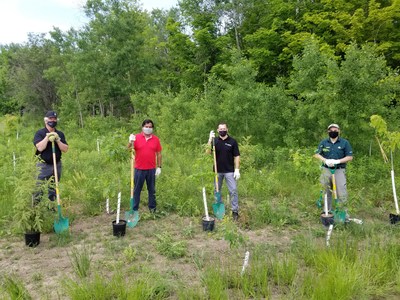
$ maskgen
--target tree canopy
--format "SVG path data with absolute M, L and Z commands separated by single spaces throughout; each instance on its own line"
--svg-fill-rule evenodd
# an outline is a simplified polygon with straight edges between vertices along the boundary
M 254 141 L 268 147 L 290 146 L 303 147 L 318 139 L 329 122 L 339 122 L 348 136 L 357 136 L 374 134 L 368 123 L 371 115 L 380 114 L 392 125 L 398 118 L 400 43 L 400 0 L 368 1 L 352 0 L 348 1 L 216 0 L 182 0 L 175 9 L 146 12 L 136 0 L 87 0 L 83 10 L 90 21 L 81 29 L 71 29 L 65 32 L 57 28 L 47 34 L 31 35 L 25 44 L 0 45 L 0 114 L 25 113 L 40 114 L 49 109 L 56 109 L 72 122 L 85 126 L 85 118 L 89 115 L 127 117 L 137 113 L 150 116 L 170 129 L 163 133 L 179 144 L 187 133 L 197 137 L 221 119 L 230 123 L 239 137 L 251 137 Z M 364 149 L 368 141 L 359 139 L 359 148 Z

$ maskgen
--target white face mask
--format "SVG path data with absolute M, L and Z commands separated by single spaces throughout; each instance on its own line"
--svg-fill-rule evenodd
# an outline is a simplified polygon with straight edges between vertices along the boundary
M 149 128 L 143 127 L 142 129 L 145 134 L 148 135 L 152 134 L 153 130 L 153 128 Z

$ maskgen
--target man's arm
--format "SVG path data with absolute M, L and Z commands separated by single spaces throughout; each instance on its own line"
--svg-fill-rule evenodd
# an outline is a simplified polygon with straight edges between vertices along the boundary
M 162 156 L 161 152 L 162 151 L 156 153 L 156 166 L 157 168 L 161 168 L 162 164 Z
M 40 142 L 36 143 L 36 147 L 39 152 L 43 152 L 46 148 L 49 141 L 47 134 Z
M 313 157 L 319 160 L 324 163 L 325 163 L 326 159 L 321 155 L 318 153 L 316 154 L 314 154 Z
M 57 141 L 56 142 L 60 150 L 64 153 L 68 151 L 69 147 L 69 146 L 61 141 L 61 139 L 60 139 Z
M 235 155 L 234 160 L 235 169 L 240 169 L 240 156 L 236 156 Z
M 346 156 L 346 157 L 339 159 L 339 163 L 346 163 L 352 160 L 353 158 L 353 156 Z

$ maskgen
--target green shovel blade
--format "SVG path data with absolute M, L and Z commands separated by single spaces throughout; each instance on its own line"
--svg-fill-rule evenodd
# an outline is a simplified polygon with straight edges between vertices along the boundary
M 224 217 L 225 213 L 225 207 L 223 203 L 213 203 L 212 208 L 213 206 L 213 211 L 216 218 L 220 220 Z
M 220 191 L 215 193 L 215 198 L 216 202 L 212 204 L 214 214 L 216 218 L 220 220 L 224 217 L 225 213 L 225 207 L 223 203 L 222 204 L 221 195 Z
M 133 209 L 134 203 L 134 198 L 131 198 L 130 201 L 130 210 L 125 212 L 125 219 L 127 222 L 128 227 L 132 227 L 131 228 L 136 226 L 140 218 L 139 219 L 139 215 L 138 211 L 134 211 Z
M 135 211 L 131 210 L 126 212 L 125 213 L 125 219 L 127 222 L 128 227 L 132 227 L 131 228 L 136 226 L 140 218 L 139 219 L 139 215 L 138 211 Z
M 334 219 L 336 223 L 345 223 L 346 219 L 346 212 L 343 210 L 335 210 L 334 213 Z
M 55 233 L 59 234 L 63 232 L 64 231 L 68 230 L 69 226 L 69 219 L 67 218 L 62 217 L 61 213 L 61 209 L 60 205 L 57 206 L 58 214 L 58 220 L 55 220 L 54 223 L 54 229 Z

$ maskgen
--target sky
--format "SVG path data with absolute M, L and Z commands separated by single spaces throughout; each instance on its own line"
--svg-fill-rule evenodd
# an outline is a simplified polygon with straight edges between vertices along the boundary
M 87 22 L 81 7 L 87 1 L 83 0 L 0 0 L 0 44 L 23 43 L 27 41 L 28 33 L 47 33 L 55 27 L 59 27 L 62 31 L 66 31 L 72 27 L 78 29 Z M 143 8 L 149 11 L 155 8 L 166 9 L 176 5 L 179 0 L 139 0 Z

